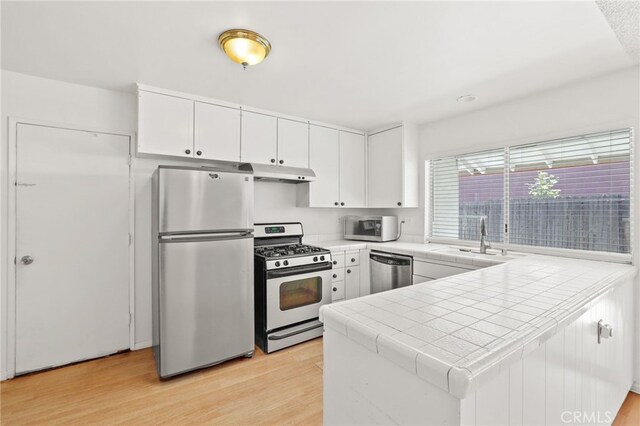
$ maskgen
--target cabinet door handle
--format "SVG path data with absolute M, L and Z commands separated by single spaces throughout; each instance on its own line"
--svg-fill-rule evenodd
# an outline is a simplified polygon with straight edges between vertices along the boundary
M 351 270 L 349 269 L 347 269 L 347 273 L 350 274 L 351 272 Z
M 333 287 L 333 291 L 336 292 L 337 291 L 337 287 Z
M 400 202 L 397 203 L 398 206 L 402 206 L 402 203 Z
M 355 258 L 351 258 L 351 262 L 355 262 Z
M 202 151 L 198 150 L 196 153 L 196 155 L 200 156 L 202 153 Z
M 340 204 L 337 202 L 335 202 L 334 205 L 337 206 Z
M 284 164 L 284 160 L 279 160 L 279 164 Z
M 337 278 L 337 274 L 333 274 L 333 278 Z
M 276 160 L 273 158 L 271 159 L 270 160 L 271 163 L 275 163 Z
M 343 206 L 346 204 L 343 202 L 341 202 L 340 205 Z
M 185 152 L 187 154 L 191 154 L 191 150 L 190 149 L 186 149 Z
M 334 264 L 332 265 L 337 265 L 337 261 L 334 260 L 332 263 Z

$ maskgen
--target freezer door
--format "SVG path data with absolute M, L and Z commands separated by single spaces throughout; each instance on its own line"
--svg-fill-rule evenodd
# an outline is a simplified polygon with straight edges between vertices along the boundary
M 187 233 L 249 229 L 253 227 L 253 176 L 242 173 L 222 172 L 184 168 L 162 168 L 158 170 L 159 175 L 158 196 L 159 231 L 161 235 L 171 233 Z
M 159 245 L 159 294 L 160 376 L 166 377 L 216 363 L 254 351 L 253 258 L 253 237 L 236 235 L 214 239 L 186 239 L 162 240 Z

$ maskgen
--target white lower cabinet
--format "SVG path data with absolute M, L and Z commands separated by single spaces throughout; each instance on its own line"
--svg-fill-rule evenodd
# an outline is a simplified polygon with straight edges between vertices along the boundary
M 345 297 L 347 300 L 355 298 L 360 297 L 360 266 L 350 266 L 345 268 Z
M 339 281 L 335 280 L 333 281 L 332 282 L 332 302 L 334 302 L 344 300 L 345 294 L 345 284 L 344 280 Z
M 360 264 L 361 250 L 354 250 L 352 251 L 332 251 L 332 302 L 343 300 L 347 300 L 359 297 L 365 294 L 361 294 L 361 281 Z

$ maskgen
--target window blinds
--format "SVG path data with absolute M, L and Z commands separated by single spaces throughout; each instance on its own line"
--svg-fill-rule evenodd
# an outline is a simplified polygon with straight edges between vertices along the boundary
M 478 241 L 480 217 L 486 216 L 490 241 L 514 244 L 624 253 L 631 253 L 631 129 L 610 131 L 433 160 L 430 164 L 431 194 L 431 237 Z
M 630 188 L 631 178 L 630 131 L 626 129 L 557 140 L 530 145 L 514 147 L 509 150 L 509 242 L 515 244 L 622 253 L 630 253 Z
M 503 218 L 504 194 L 503 172 L 504 168 L 504 150 L 494 150 L 447 158 L 433 161 L 431 166 L 432 180 L 432 236 L 465 240 L 480 240 L 480 218 L 485 216 L 490 241 L 502 241 L 504 224 Z

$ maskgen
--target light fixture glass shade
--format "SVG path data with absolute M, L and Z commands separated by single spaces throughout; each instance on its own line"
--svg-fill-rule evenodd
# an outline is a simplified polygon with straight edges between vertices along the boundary
M 220 35 L 218 40 L 221 47 L 229 58 L 233 61 L 244 66 L 254 65 L 263 61 L 271 50 L 271 46 L 268 40 L 257 33 L 249 30 L 237 29 L 226 31 Z

